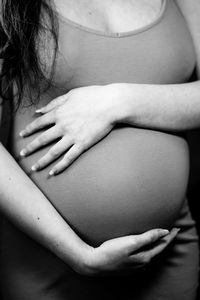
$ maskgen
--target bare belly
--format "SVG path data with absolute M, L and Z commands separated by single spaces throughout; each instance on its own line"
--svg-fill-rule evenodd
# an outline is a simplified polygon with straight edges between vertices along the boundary
M 115 129 L 104 139 L 80 156 L 80 158 L 61 174 L 55 177 L 49 178 L 48 171 L 50 167 L 36 173 L 30 174 L 30 167 L 48 150 L 49 146 L 40 150 L 26 158 L 19 160 L 19 163 L 67 221 L 85 240 L 95 245 L 111 238 L 128 234 L 134 234 L 143 232 L 151 228 L 159 227 L 170 228 L 178 217 L 182 206 L 187 186 L 189 163 L 187 142 L 180 137 L 156 131 L 139 129 L 128 126 L 124 126 Z M 32 107 L 22 112 L 18 111 L 14 121 L 12 140 L 12 147 L 13 155 L 18 159 L 20 150 L 30 141 L 36 137 L 38 133 L 30 137 L 23 139 L 19 136 L 19 132 L 27 124 L 32 121 L 34 108 Z

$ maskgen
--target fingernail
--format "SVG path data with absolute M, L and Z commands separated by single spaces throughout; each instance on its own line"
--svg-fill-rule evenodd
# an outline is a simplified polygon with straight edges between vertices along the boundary
M 180 230 L 180 228 L 173 228 L 172 230 L 178 233 Z
M 26 157 L 27 151 L 24 149 L 22 149 L 20 152 L 20 156 L 24 157 L 25 155 Z
M 167 235 L 168 233 L 169 235 L 169 230 L 165 229 L 161 229 L 161 231 L 162 233 Z
M 51 170 L 50 169 L 49 176 L 54 176 L 55 175 L 55 171 Z
M 41 113 L 43 111 L 43 107 L 34 111 L 37 113 Z
M 37 165 L 33 165 L 31 168 L 32 171 L 34 172 L 38 170 L 38 166 Z
M 19 133 L 19 136 L 24 137 L 25 133 L 26 132 L 22 131 Z

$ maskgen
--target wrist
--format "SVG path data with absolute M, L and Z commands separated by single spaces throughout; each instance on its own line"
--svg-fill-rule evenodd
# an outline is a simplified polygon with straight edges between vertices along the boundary
M 59 242 L 55 241 L 53 249 L 51 248 L 52 252 L 54 253 L 63 261 L 68 265 L 76 272 L 81 275 L 92 275 L 93 272 L 92 269 L 93 264 L 92 263 L 93 252 L 94 248 L 90 246 L 78 237 L 72 240 L 66 239 L 66 234 L 63 238 L 59 237 Z
M 104 265 L 102 262 L 103 262 L 103 258 L 101 254 L 101 251 L 99 251 L 100 247 L 95 248 L 93 247 L 88 246 L 82 257 L 82 258 L 79 262 L 75 267 L 74 270 L 78 273 L 82 275 L 89 276 L 97 276 L 103 273 L 104 273 L 105 266 Z
M 133 86 L 132 88 L 133 84 L 124 83 L 113 83 L 108 86 L 108 87 L 113 98 L 113 102 L 111 114 L 111 119 L 113 123 L 113 124 L 120 123 L 128 123 L 131 119 L 131 123 L 133 123 L 136 116 L 137 107 L 138 105 L 136 99 L 137 101 L 138 96 L 138 94 L 136 98 L 136 91 L 134 91 L 134 97 L 133 94 L 133 90 L 132 92 Z
M 69 250 L 68 252 L 66 248 L 65 255 L 65 257 L 64 261 L 77 273 L 84 276 L 95 276 L 99 274 L 100 270 L 97 257 L 97 248 L 90 246 L 84 242 L 83 241 L 80 245 L 76 245 L 71 253 L 73 255 L 70 255 Z
M 69 263 L 69 259 L 68 257 L 66 263 L 77 273 L 84 276 L 93 276 L 97 274 L 98 272 L 95 262 L 95 248 L 92 247 L 87 244 L 81 245 L 74 254 L 72 260 L 71 258 Z

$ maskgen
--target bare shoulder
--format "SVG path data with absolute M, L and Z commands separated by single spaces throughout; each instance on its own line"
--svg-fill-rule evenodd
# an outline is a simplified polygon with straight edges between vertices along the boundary
M 175 0 L 185 19 L 187 23 L 195 46 L 197 57 L 198 69 L 200 75 L 200 1 L 198 0 Z

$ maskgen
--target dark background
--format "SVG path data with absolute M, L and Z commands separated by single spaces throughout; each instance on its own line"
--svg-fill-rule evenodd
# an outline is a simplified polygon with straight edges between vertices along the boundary
M 195 218 L 199 235 L 200 235 L 200 226 L 199 209 L 198 209 L 200 202 L 200 130 L 197 130 L 187 133 L 187 139 L 189 144 L 190 152 L 190 160 L 191 164 L 190 175 L 188 190 L 188 194 L 189 202 L 194 219 Z
M 200 237 L 200 224 L 199 211 L 198 207 L 200 203 L 200 130 L 196 130 L 187 133 L 187 139 L 189 144 L 190 152 L 191 166 L 189 182 L 188 188 L 188 192 L 189 206 L 190 204 L 192 214 L 197 224 L 197 229 Z M 200 292 L 199 290 L 199 294 L 197 299 L 200 299 Z M 2 300 L 1 295 L 0 296 L 0 300 Z
M 200 194 L 200 130 L 196 130 L 188 133 L 187 136 L 188 141 L 190 150 L 190 157 L 191 163 L 190 176 L 188 190 L 188 197 L 189 203 L 194 220 L 195 219 L 199 236 L 200 236 L 200 221 L 199 214 Z M 199 287 L 198 293 L 197 300 L 200 299 L 200 289 Z

